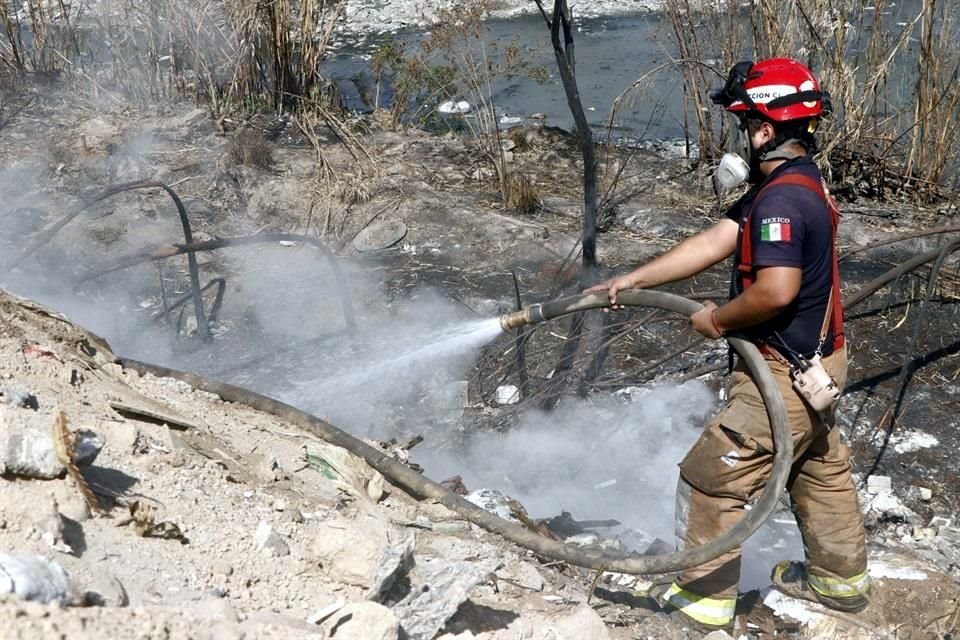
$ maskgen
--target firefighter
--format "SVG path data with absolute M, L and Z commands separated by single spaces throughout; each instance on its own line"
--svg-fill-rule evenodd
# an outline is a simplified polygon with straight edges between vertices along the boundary
M 736 117 L 745 144 L 743 161 L 726 155 L 714 179 L 724 189 L 745 178 L 752 185 L 720 221 L 631 272 L 599 284 L 590 290 L 607 292 L 615 309 L 618 290 L 653 287 L 690 277 L 734 255 L 730 300 L 721 306 L 709 302 L 689 319 L 694 329 L 710 339 L 732 334 L 749 340 L 763 352 L 787 405 L 795 459 L 787 486 L 805 550 L 805 562 L 782 562 L 774 568 L 772 582 L 781 591 L 849 613 L 865 608 L 869 589 L 863 522 L 850 467 L 849 451 L 832 423 L 838 391 L 818 411 L 793 388 L 793 377 L 815 369 L 841 390 L 845 382 L 847 363 L 836 256 L 836 226 L 839 216 L 811 156 L 817 151 L 814 134 L 821 116 L 829 110 L 829 96 L 806 65 L 783 58 L 739 63 L 731 70 L 725 86 L 710 97 Z M 678 542 L 693 547 L 710 541 L 734 526 L 762 490 L 772 471 L 774 445 L 770 423 L 756 381 L 741 362 L 731 372 L 728 401 L 681 462 L 677 495 Z M 662 597 L 666 609 L 703 628 L 729 628 L 736 610 L 741 553 L 739 547 L 710 562 L 681 573 Z

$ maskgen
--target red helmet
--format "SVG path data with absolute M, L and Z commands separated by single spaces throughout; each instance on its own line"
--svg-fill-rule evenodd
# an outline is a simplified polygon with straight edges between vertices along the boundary
M 787 58 L 773 58 L 754 63 L 747 61 L 736 64 L 731 70 L 725 86 L 720 90 L 711 92 L 711 99 L 731 112 L 744 117 L 758 117 L 775 122 L 782 122 L 815 118 L 830 110 L 830 98 L 827 92 L 821 91 L 817 79 L 805 65 Z

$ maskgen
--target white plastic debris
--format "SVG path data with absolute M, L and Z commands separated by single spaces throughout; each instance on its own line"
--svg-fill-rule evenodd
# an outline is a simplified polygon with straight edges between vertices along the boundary
M 73 604 L 73 599 L 69 575 L 59 564 L 41 556 L 33 555 L 15 555 L 0 553 L 0 594 L 15 594 L 22 599 L 45 603 L 59 601 L 64 604 Z
M 438 112 L 448 115 L 455 114 L 466 114 L 471 112 L 472 108 L 469 102 L 461 100 L 462 101 L 451 101 L 453 100 L 444 102 L 438 106 Z
M 501 405 L 515 404 L 519 402 L 519 389 L 514 385 L 502 385 L 496 389 L 495 396 L 495 401 Z
M 501 518 L 515 522 L 519 521 L 512 514 L 512 510 L 509 505 L 510 498 L 498 490 L 483 488 L 472 492 L 464 497 L 470 502 L 496 515 Z
M 888 476 L 882 476 L 872 475 L 868 477 L 867 486 L 867 491 L 872 494 L 876 495 L 882 493 L 887 493 L 892 492 L 892 479 Z
M 938 439 L 932 435 L 921 431 L 911 431 L 903 434 L 896 434 L 891 437 L 891 443 L 895 452 L 901 454 L 914 452 L 924 448 L 931 448 L 939 445 Z

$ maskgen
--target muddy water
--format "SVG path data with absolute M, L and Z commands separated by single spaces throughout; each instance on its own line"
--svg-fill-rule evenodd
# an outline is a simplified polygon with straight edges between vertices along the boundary
M 592 127 L 598 130 L 607 127 L 610 109 L 617 97 L 636 80 L 667 61 L 670 44 L 663 36 L 664 22 L 658 14 L 650 13 L 645 15 L 604 17 L 578 21 L 575 37 L 576 68 L 581 99 Z M 550 40 L 550 33 L 541 17 L 531 15 L 505 20 L 491 20 L 486 25 L 488 42 L 510 43 L 515 41 L 522 49 L 525 60 L 534 67 L 541 66 L 550 74 L 547 82 L 539 83 L 526 76 L 494 80 L 492 97 L 499 114 L 511 119 L 543 113 L 546 124 L 570 129 L 573 125 Z M 638 135 L 644 133 L 653 138 L 675 138 L 683 135 L 683 122 L 672 115 L 682 112 L 682 92 L 674 71 L 666 70 L 650 75 L 650 82 L 614 123 L 618 135 Z M 339 53 L 329 68 L 344 87 L 344 80 L 362 78 L 367 72 L 367 56 L 387 37 L 378 35 L 354 42 Z M 422 32 L 409 31 L 390 36 L 413 47 L 425 36 Z M 346 90 L 349 107 L 362 109 L 366 106 L 348 84 Z M 474 96 L 464 94 L 463 99 L 475 104 Z M 384 99 L 390 99 L 389 89 Z
M 574 47 L 580 97 L 595 133 L 603 132 L 611 123 L 614 140 L 677 140 L 685 136 L 682 78 L 671 61 L 679 57 L 672 41 L 670 20 L 658 12 L 646 12 L 638 15 L 615 15 L 575 19 Z M 546 124 L 571 129 L 573 122 L 559 76 L 548 30 L 541 15 L 528 15 L 486 22 L 487 44 L 516 42 L 521 48 L 525 61 L 549 71 L 549 79 L 542 84 L 526 77 L 494 79 L 492 97 L 498 112 L 512 124 L 533 114 L 543 114 Z M 369 56 L 389 38 L 404 43 L 412 52 L 425 35 L 424 31 L 411 30 L 389 35 L 377 34 L 358 39 L 343 46 L 329 67 L 332 77 L 338 80 L 348 107 L 361 110 L 369 108 L 360 95 L 369 82 Z M 894 108 L 897 102 L 910 99 L 917 42 L 912 40 L 894 62 L 888 98 Z M 920 10 L 920 1 L 911 0 L 883 8 L 882 17 L 885 32 L 897 33 L 913 20 Z M 856 57 L 865 47 L 876 12 L 870 7 L 864 18 L 865 29 L 857 34 L 853 28 L 846 43 L 847 57 L 853 66 L 857 64 Z M 643 85 L 630 93 L 616 118 L 610 123 L 611 109 L 618 97 L 641 77 Z M 703 64 L 713 65 L 719 51 L 709 51 L 709 38 L 701 36 L 705 45 Z M 719 86 L 728 69 L 718 67 L 716 81 Z M 442 100 L 437 98 L 432 105 L 424 105 L 422 112 L 431 112 Z M 749 60 L 754 54 L 745 46 L 740 58 Z M 475 96 L 465 95 L 460 98 L 475 104 Z M 742 26 L 749 29 L 749 19 L 744 13 Z M 382 99 L 389 101 L 390 93 L 388 86 Z M 855 24 L 860 19 L 852 16 L 847 19 Z M 799 52 L 794 56 L 803 59 L 803 54 Z

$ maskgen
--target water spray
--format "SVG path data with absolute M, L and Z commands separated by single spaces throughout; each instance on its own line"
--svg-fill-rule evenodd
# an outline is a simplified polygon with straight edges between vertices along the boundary
M 716 558 L 746 541 L 773 513 L 784 490 L 792 464 L 793 448 L 786 408 L 776 382 L 762 356 L 754 345 L 742 339 L 727 337 L 729 342 L 752 373 L 765 403 L 772 428 L 776 450 L 771 475 L 760 497 L 737 525 L 708 543 L 669 554 L 643 556 L 610 550 L 583 548 L 553 540 L 488 512 L 373 447 L 324 420 L 275 399 L 232 385 L 215 381 L 189 373 L 125 359 L 120 360 L 123 366 L 141 372 L 183 380 L 194 387 L 216 394 L 226 401 L 241 403 L 280 417 L 316 435 L 361 457 L 394 484 L 416 496 L 435 500 L 472 522 L 542 556 L 591 569 L 641 575 L 669 573 L 700 565 Z M 547 321 L 571 313 L 610 306 L 606 292 L 574 296 L 532 306 L 499 318 L 500 327 L 506 330 Z M 618 293 L 617 305 L 660 308 L 688 316 L 703 307 L 697 302 L 665 292 L 642 290 L 629 290 Z

